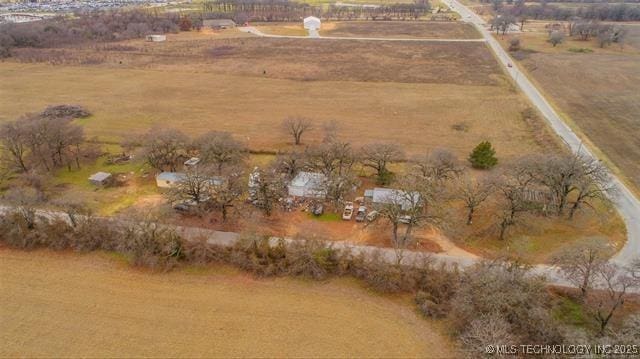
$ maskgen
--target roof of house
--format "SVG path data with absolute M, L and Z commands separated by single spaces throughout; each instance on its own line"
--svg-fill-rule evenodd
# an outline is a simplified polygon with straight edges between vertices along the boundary
M 177 182 L 183 180 L 187 176 L 183 173 L 179 172 L 162 172 L 156 176 L 157 181 L 158 180 L 164 181 Z
M 90 182 L 91 181 L 94 181 L 101 182 L 111 177 L 111 174 L 106 172 L 97 172 L 89 177 Z
M 203 26 L 235 26 L 235 22 L 233 20 L 229 19 L 209 19 L 207 20 L 203 20 Z
M 299 187 L 314 188 L 318 188 L 322 186 L 326 180 L 326 177 L 321 173 L 301 171 L 296 176 L 290 183 L 290 186 Z
M 318 18 L 314 16 L 309 16 L 305 18 L 304 17 L 303 22 L 314 21 L 320 22 L 321 20 Z
M 414 203 L 418 202 L 420 198 L 420 194 L 416 192 L 409 194 L 401 190 L 386 188 L 373 188 L 372 201 L 375 203 L 385 203 L 389 204 L 394 203 L 400 204 L 403 208 L 411 206 Z
M 197 157 L 193 157 L 183 163 L 185 164 L 183 165 L 188 166 L 192 166 L 197 165 L 200 161 L 201 160 Z

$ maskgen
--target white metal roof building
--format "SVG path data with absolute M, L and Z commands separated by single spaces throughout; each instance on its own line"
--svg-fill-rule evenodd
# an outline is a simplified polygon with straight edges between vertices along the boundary
M 323 174 L 319 173 L 301 171 L 296 176 L 288 185 L 288 192 L 290 196 L 312 198 L 321 198 L 326 196 L 326 191 L 325 186 L 326 178 Z
M 420 202 L 420 194 L 417 192 L 408 193 L 400 190 L 387 188 L 374 188 L 372 194 L 372 202 L 375 204 L 397 204 L 401 206 L 403 210 L 407 210 Z
M 318 18 L 314 16 L 310 16 L 303 19 L 304 28 L 308 30 L 319 30 L 321 26 L 321 20 Z
M 97 185 L 103 185 L 110 181 L 112 176 L 110 173 L 104 172 L 97 172 L 89 177 L 89 180 L 92 184 Z

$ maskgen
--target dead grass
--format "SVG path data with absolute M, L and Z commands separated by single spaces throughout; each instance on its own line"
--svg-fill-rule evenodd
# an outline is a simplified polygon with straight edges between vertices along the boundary
M 307 282 L 289 279 L 257 280 L 227 268 L 191 268 L 167 274 L 151 274 L 134 270 L 104 254 L 83 255 L 43 251 L 22 252 L 0 249 L 0 277 L 2 281 L 0 319 L 0 355 L 4 357 L 151 357 L 448 357 L 455 356 L 451 344 L 435 324 L 420 318 L 411 308 L 408 298 L 373 296 L 349 280 L 335 280 L 323 283 Z
M 324 36 L 355 37 L 375 37 L 398 38 L 427 38 L 450 39 L 474 39 L 482 37 L 473 26 L 466 23 L 458 22 L 398 21 L 354 21 L 352 22 L 347 22 L 323 23 L 323 28 L 319 33 Z
M 623 49 L 615 44 L 605 49 L 599 48 L 595 41 L 588 42 L 571 40 L 554 48 L 546 42 L 546 35 L 542 30 L 520 35 L 524 48 L 535 51 L 527 54 L 521 61 L 531 77 L 542 89 L 560 110 L 562 114 L 600 150 L 635 187 L 636 192 L 640 190 L 640 103 L 640 35 L 640 26 L 629 25 L 627 45 Z M 593 53 L 570 53 L 569 48 L 591 48 Z

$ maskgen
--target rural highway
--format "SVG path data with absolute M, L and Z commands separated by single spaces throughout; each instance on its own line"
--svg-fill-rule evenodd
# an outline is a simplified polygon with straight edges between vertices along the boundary
M 563 140 L 574 153 L 579 151 L 592 158 L 598 159 L 587 147 L 580 138 L 561 118 L 534 85 L 518 67 L 503 48 L 488 30 L 486 22 L 479 16 L 456 0 L 448 0 L 447 2 L 451 9 L 459 13 L 464 21 L 473 24 L 481 34 L 500 62 L 522 91 L 543 115 L 552 128 Z M 624 220 L 627 230 L 627 241 L 625 245 L 611 260 L 620 265 L 629 265 L 632 260 L 640 257 L 640 201 L 622 181 L 609 170 L 615 193 L 610 197 Z

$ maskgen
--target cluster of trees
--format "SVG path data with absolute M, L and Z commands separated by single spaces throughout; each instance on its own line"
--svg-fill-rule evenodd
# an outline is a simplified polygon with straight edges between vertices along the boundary
M 33 170 L 44 170 L 49 171 L 66 166 L 70 170 L 72 166 L 80 168 L 80 158 L 83 154 L 84 135 L 82 127 L 72 122 L 76 118 L 88 117 L 90 113 L 81 107 L 72 105 L 61 105 L 49 107 L 39 114 L 28 114 L 14 121 L 4 123 L 0 127 L 0 147 L 2 151 L 0 157 L 3 163 L 3 167 L 20 172 L 27 172 Z
M 239 23 L 243 23 L 247 21 L 299 21 L 301 18 L 312 15 L 318 16 L 322 13 L 322 8 L 318 6 L 313 6 L 298 2 L 286 0 L 216 0 L 214 1 L 207 1 L 202 4 L 204 13 L 221 16 L 232 17 Z
M 153 217 L 104 219 L 96 218 L 82 204 L 69 202 L 57 203 L 63 216 L 40 213 L 35 209 L 38 200 L 22 190 L 13 190 L 10 194 L 16 207 L 0 216 L 0 243 L 16 248 L 28 249 L 42 247 L 58 250 L 92 251 L 103 250 L 119 252 L 129 257 L 133 265 L 150 267 L 159 270 L 168 270 L 182 264 L 226 263 L 260 276 L 299 276 L 320 280 L 336 276 L 350 276 L 361 279 L 374 290 L 387 293 L 413 293 L 419 310 L 426 316 L 446 319 L 465 352 L 472 357 L 483 356 L 487 345 L 503 344 L 512 345 L 537 343 L 554 344 L 586 344 L 594 341 L 619 344 L 632 344 L 638 341 L 640 316 L 629 316 L 621 325 L 613 326 L 611 318 L 619 314 L 632 290 L 640 286 L 640 261 L 625 268 L 606 262 L 601 251 L 589 245 L 569 250 L 557 259 L 556 264 L 569 279 L 581 289 L 576 298 L 573 294 L 564 294 L 566 299 L 575 301 L 587 314 L 586 321 L 595 325 L 595 331 L 589 325 L 579 328 L 562 323 L 554 313 L 558 305 L 545 285 L 544 278 L 534 275 L 528 266 L 509 260 L 482 261 L 464 270 L 439 265 L 428 257 L 410 266 L 390 263 L 378 255 L 355 254 L 348 250 L 338 250 L 323 242 L 306 240 L 287 242 L 253 234 L 245 234 L 233 245 L 225 246 L 209 243 L 206 237 L 182 237 L 172 227 L 160 224 Z
M 312 6 L 304 3 L 285 0 L 217 0 L 205 2 L 203 6 L 203 12 L 215 17 L 233 17 L 238 22 L 243 23 L 247 21 L 297 21 L 306 16 L 312 15 L 328 19 L 347 20 L 361 19 L 382 20 L 399 20 L 416 19 L 428 13 L 430 6 L 427 0 L 418 0 L 413 3 L 400 3 L 375 6 L 347 6 L 330 4 L 327 9 L 320 6 Z
M 555 20 L 564 21 L 579 18 L 587 20 L 614 21 L 636 21 L 640 20 L 640 6 L 621 3 L 622 4 L 595 4 L 577 7 L 563 7 L 549 4 L 535 5 L 524 5 L 524 1 L 518 1 L 512 6 L 502 6 L 502 0 L 491 0 L 494 8 L 502 13 L 522 18 L 541 20 Z
M 72 17 L 57 17 L 40 21 L 25 23 L 10 23 L 0 25 L 0 57 L 7 57 L 11 55 L 11 48 L 32 47 L 41 48 L 88 42 L 112 41 L 126 39 L 143 37 L 151 33 L 161 33 L 178 32 L 181 17 L 174 13 L 167 13 L 137 9 L 139 10 L 121 10 L 85 13 Z

